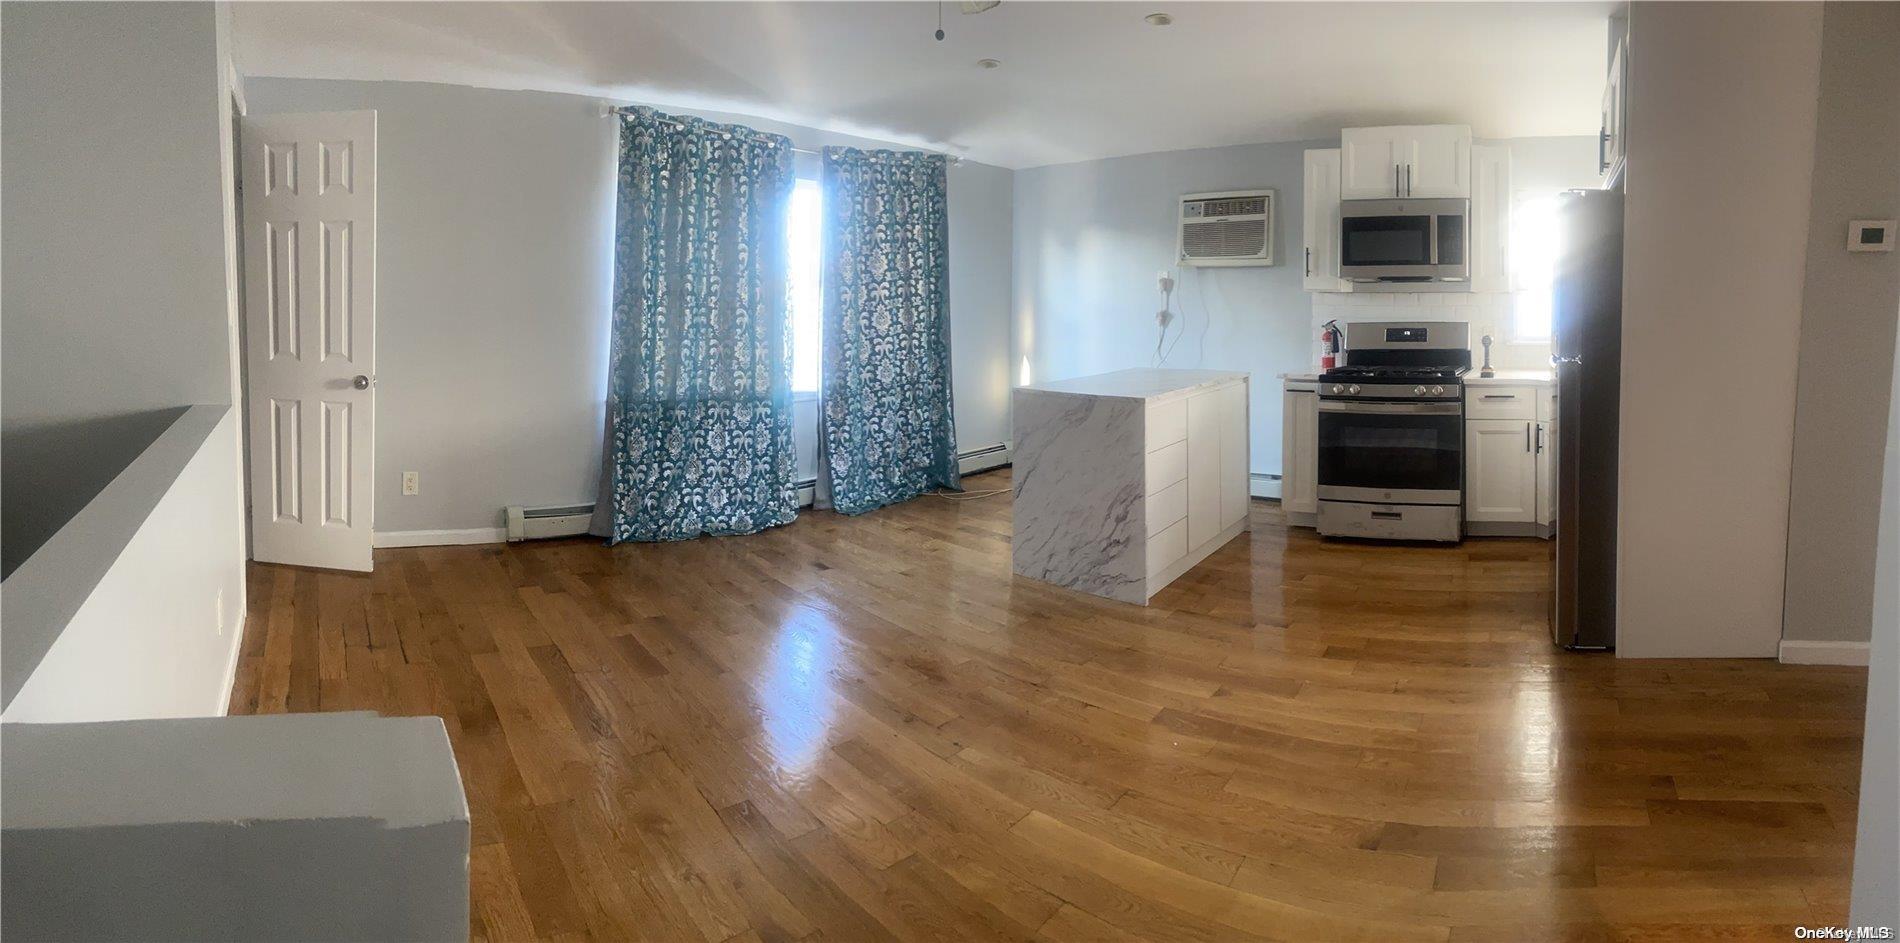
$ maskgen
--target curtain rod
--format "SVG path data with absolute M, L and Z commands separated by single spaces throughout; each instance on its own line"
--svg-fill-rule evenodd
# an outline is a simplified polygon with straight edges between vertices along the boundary
M 621 117 L 631 113 L 632 106 L 619 106 L 603 102 L 601 108 L 601 117 Z M 920 149 L 915 149 L 927 153 L 940 154 L 946 158 L 948 163 L 953 166 L 961 163 L 963 158 L 957 155 L 948 154 Z M 795 146 L 789 149 L 795 153 L 817 156 L 821 156 L 821 152 Z M 677 127 L 685 127 L 684 123 L 666 116 L 660 116 L 660 119 Z

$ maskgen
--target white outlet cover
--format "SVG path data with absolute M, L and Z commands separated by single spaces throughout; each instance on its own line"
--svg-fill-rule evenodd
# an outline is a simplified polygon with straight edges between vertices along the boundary
M 417 495 L 419 492 L 419 473 L 413 471 L 403 472 L 402 483 L 403 494 L 408 495 Z

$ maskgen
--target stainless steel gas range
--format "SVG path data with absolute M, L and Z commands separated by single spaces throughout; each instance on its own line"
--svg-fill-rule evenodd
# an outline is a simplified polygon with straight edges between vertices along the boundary
M 1322 535 L 1379 539 L 1459 542 L 1462 538 L 1464 446 L 1463 376 L 1470 370 L 1469 325 L 1462 322 L 1364 322 L 1346 324 L 1345 365 L 1319 375 L 1317 526 Z

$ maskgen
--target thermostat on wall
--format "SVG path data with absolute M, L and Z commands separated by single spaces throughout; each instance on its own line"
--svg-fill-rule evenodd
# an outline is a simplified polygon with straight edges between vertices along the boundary
M 1848 227 L 1848 252 L 1889 252 L 1894 250 L 1896 220 L 1852 220 Z

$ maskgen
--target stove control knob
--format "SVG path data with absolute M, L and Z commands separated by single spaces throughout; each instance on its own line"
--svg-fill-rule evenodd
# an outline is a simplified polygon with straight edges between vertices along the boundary
M 1430 391 L 1433 395 L 1442 395 L 1445 391 L 1443 385 L 1434 385 Z
M 1427 393 L 1427 388 L 1421 385 L 1414 388 L 1414 394 L 1421 396 Z
M 1361 392 L 1361 387 L 1356 384 L 1348 386 L 1347 393 L 1349 394 L 1356 395 Z
M 1344 387 L 1339 384 L 1333 384 L 1330 389 L 1330 392 L 1334 394 L 1340 394 L 1344 392 Z

